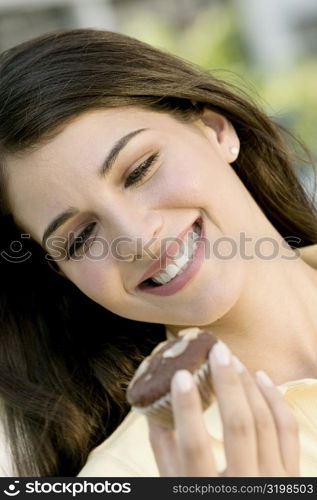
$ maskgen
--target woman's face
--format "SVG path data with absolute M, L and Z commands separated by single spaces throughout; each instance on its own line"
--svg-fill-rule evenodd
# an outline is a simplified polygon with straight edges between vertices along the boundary
M 245 262 L 236 255 L 228 256 L 232 251 L 232 244 L 220 239 L 225 237 L 238 242 L 242 231 L 251 236 L 259 233 L 259 210 L 230 164 L 238 155 L 229 148 L 239 146 L 238 139 L 231 125 L 219 115 L 207 110 L 200 120 L 190 123 L 184 123 L 167 114 L 133 107 L 123 107 L 88 112 L 73 120 L 50 142 L 27 153 L 8 157 L 7 161 L 9 198 L 16 221 L 40 244 L 48 227 L 62 212 L 74 210 L 70 217 L 64 216 L 58 227 L 52 228 L 45 250 L 57 259 L 60 270 L 87 296 L 118 315 L 135 320 L 173 325 L 206 325 L 228 312 L 242 292 L 247 273 Z M 197 217 L 201 217 L 205 234 L 205 252 L 192 273 L 174 291 L 159 295 L 137 288 L 143 277 L 152 264 L 163 261 L 152 259 L 166 252 L 170 257 L 174 250 L 168 250 L 168 244 L 179 240 L 179 235 L 186 237 Z M 89 239 L 83 246 L 77 245 L 74 256 L 67 260 L 61 248 L 73 246 L 75 240 L 84 230 Z M 121 141 L 115 155 L 109 152 Z M 177 255 L 185 254 L 180 242 Z M 141 163 L 144 176 L 137 178 L 140 170 Z M 103 164 L 107 172 L 100 173 Z M 192 267 L 196 255 L 189 262 Z

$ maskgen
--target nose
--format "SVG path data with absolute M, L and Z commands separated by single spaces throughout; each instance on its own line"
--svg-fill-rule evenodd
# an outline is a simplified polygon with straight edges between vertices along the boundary
M 137 260 L 147 261 L 155 258 L 159 253 L 161 243 L 160 237 L 163 224 L 162 217 L 156 212 L 132 212 L 125 214 L 117 214 L 112 221 L 112 251 L 113 257 L 125 262 L 133 262 Z

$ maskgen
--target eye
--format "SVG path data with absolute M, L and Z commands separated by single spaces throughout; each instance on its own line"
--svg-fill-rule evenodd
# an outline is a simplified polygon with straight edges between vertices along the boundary
M 93 222 L 86 226 L 82 232 L 75 238 L 73 243 L 68 248 L 66 251 L 67 253 L 67 258 L 68 260 L 73 256 L 74 252 L 83 246 L 83 245 L 87 240 L 91 234 L 97 222 Z
M 133 184 L 138 184 L 150 169 L 159 156 L 159 152 L 157 152 L 153 154 L 143 162 L 135 169 L 134 169 L 128 177 L 125 183 L 125 187 L 128 187 Z

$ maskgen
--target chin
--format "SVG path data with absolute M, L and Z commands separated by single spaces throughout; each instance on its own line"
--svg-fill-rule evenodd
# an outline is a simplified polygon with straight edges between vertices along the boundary
M 208 286 L 199 289 L 197 288 L 192 295 L 192 299 L 189 307 L 183 307 L 177 308 L 178 316 L 174 315 L 173 319 L 165 323 L 172 325 L 193 326 L 210 326 L 228 313 L 235 305 L 238 301 L 242 293 L 243 287 L 243 283 L 237 273 L 228 279 L 222 278 L 210 281 Z M 174 305 L 174 311 L 176 314 L 176 308 Z

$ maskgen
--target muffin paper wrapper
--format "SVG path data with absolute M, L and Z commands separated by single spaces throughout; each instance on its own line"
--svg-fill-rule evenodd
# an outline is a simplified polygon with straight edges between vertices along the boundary
M 149 417 L 154 421 L 165 427 L 173 428 L 174 426 L 171 398 L 171 393 L 169 392 L 147 407 L 142 407 L 132 406 L 132 409 Z M 192 373 L 194 380 L 199 391 L 203 407 L 203 411 L 209 407 L 215 396 L 211 379 L 211 373 L 208 360 L 203 364 L 199 369 Z

